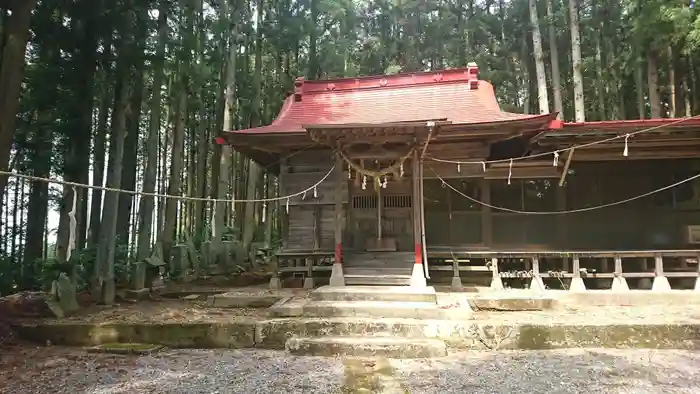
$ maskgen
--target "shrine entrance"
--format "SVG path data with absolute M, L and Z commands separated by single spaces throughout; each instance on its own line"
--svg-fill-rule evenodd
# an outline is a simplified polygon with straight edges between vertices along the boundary
M 306 127 L 313 140 L 333 148 L 335 154 L 348 169 L 347 177 L 349 198 L 346 210 L 346 219 L 343 241 L 343 267 L 347 284 L 364 284 L 407 285 L 410 281 L 414 265 L 421 254 L 420 197 L 419 155 L 431 129 L 424 121 L 414 123 L 377 125 L 357 125 L 340 129 L 321 126 Z
M 414 246 L 413 231 L 412 197 L 411 179 L 388 180 L 388 179 L 375 184 L 371 180 L 366 183 L 353 181 L 349 188 L 351 205 L 348 210 L 348 247 L 355 251 L 375 252 L 412 251 Z

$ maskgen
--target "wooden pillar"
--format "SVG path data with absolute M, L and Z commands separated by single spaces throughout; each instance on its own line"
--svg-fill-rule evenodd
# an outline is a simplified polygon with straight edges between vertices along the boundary
M 540 275 L 540 270 L 539 259 L 537 256 L 532 258 L 532 279 L 530 285 L 530 290 L 539 291 L 544 291 L 545 289 L 542 277 Z
M 700 254 L 696 256 L 697 261 L 696 265 L 697 275 L 695 284 L 694 289 L 694 291 L 699 292 L 700 292 Z
M 305 258 L 306 264 L 306 273 L 303 284 L 303 288 L 306 289 L 313 289 L 315 285 L 314 283 L 313 274 L 314 259 L 310 257 Z
M 342 232 L 344 220 L 343 213 L 343 182 L 347 182 L 343 170 L 343 162 L 339 155 L 336 159 L 334 180 L 335 184 L 334 194 L 335 212 L 334 243 L 335 243 L 334 252 L 334 262 L 329 283 L 330 286 L 345 286 L 342 264 Z
M 334 200 L 335 206 L 335 217 L 334 240 L 335 247 L 334 252 L 335 262 L 340 264 L 342 261 L 342 226 L 344 221 L 343 214 L 343 198 L 342 194 L 343 190 L 342 183 L 347 181 L 343 174 L 343 161 L 338 157 L 336 160 L 335 192 Z
M 492 212 L 491 208 L 483 204 L 481 208 L 482 220 L 482 243 L 489 248 L 492 244 Z M 481 179 L 481 201 L 485 204 L 491 204 L 491 184 L 489 180 L 485 179 Z
M 287 212 L 288 202 L 286 201 L 281 201 L 281 207 L 284 211 L 284 216 L 282 217 L 281 224 L 282 249 L 288 248 L 289 220 L 289 213 Z M 288 159 L 281 159 L 279 180 L 280 184 L 280 195 L 288 195 L 286 184 L 287 179 L 286 174 L 289 174 L 289 170 Z
M 585 285 L 581 276 L 580 260 L 578 255 L 574 255 L 572 261 L 573 259 L 573 269 L 572 267 L 573 277 L 569 287 L 569 291 L 574 292 L 579 292 L 586 291 Z
M 412 207 L 413 223 L 414 245 L 414 261 L 410 283 L 411 287 L 425 287 L 427 284 L 423 263 L 422 227 L 421 222 L 421 208 L 422 204 L 421 183 L 421 169 L 419 153 L 416 149 L 413 154 L 412 161 Z
M 321 229 L 320 230 L 321 218 L 321 208 L 318 203 L 319 202 L 315 200 L 313 208 L 313 250 L 317 252 L 320 247 Z
M 668 279 L 664 274 L 663 259 L 662 255 L 655 255 L 655 275 L 652 286 L 652 291 L 670 291 L 671 289 Z
M 622 261 L 620 256 L 614 256 L 614 276 L 611 289 L 614 291 L 629 291 L 629 287 L 626 280 L 623 275 L 622 266 Z
M 492 258 L 490 264 L 491 271 L 492 275 L 492 279 L 491 281 L 490 288 L 496 290 L 502 290 L 504 287 L 500 275 L 498 265 L 498 258 Z
M 556 217 L 557 235 L 555 235 L 557 244 L 557 249 L 562 250 L 566 250 L 570 248 L 568 240 L 568 229 L 567 225 L 568 215 L 561 214 Z M 555 204 L 557 212 L 566 210 L 566 189 L 563 187 L 557 187 L 555 193 Z
M 453 253 L 452 257 L 453 273 L 452 283 L 451 284 L 452 290 L 456 290 L 458 291 L 463 289 L 463 286 L 461 280 L 459 264 L 459 260 Z
M 415 259 L 415 264 L 422 264 L 422 250 L 421 237 L 420 214 L 420 187 L 419 183 L 420 181 L 419 177 L 420 173 L 418 152 L 415 151 L 412 158 L 411 176 L 412 178 L 412 204 L 413 226 L 414 249 Z

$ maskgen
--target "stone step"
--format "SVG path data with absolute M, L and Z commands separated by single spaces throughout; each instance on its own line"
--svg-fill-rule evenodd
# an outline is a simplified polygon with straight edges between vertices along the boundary
M 387 261 L 391 262 L 398 261 L 404 261 L 413 262 L 415 257 L 414 252 L 364 252 L 360 253 L 351 253 L 347 254 L 344 259 L 347 263 L 352 263 L 364 261 Z
M 362 301 L 311 301 L 303 307 L 302 316 L 311 317 L 356 317 L 379 318 L 413 318 L 418 319 L 457 320 L 469 319 L 472 315 L 471 309 L 467 308 L 439 308 L 437 304 L 422 302 L 400 302 Z
M 345 317 L 343 318 L 302 318 L 270 320 L 263 325 L 256 326 L 256 336 L 259 340 L 258 347 L 268 349 L 277 349 L 282 348 L 291 333 L 304 337 L 345 336 L 378 336 L 420 339 L 437 339 L 445 341 L 455 348 L 473 348 L 474 329 L 475 321 L 471 320 L 445 320 L 398 318 L 359 318 Z
M 357 276 L 382 276 L 405 277 L 410 277 L 413 270 L 405 268 L 344 268 L 344 275 Z
M 367 275 L 361 274 L 345 273 L 344 276 L 345 284 L 348 285 L 389 286 L 406 286 L 410 285 L 411 275 L 387 275 L 381 274 Z
M 443 341 L 432 339 L 418 339 L 396 338 L 381 336 L 326 336 L 322 337 L 311 337 L 291 338 L 286 342 L 285 347 L 288 352 L 295 355 L 320 356 L 344 356 L 367 357 L 408 358 L 420 358 L 443 357 L 447 355 L 447 347 Z
M 508 312 L 525 311 L 538 311 L 555 309 L 558 305 L 557 301 L 554 297 L 545 295 L 525 294 L 516 294 L 507 291 L 502 293 L 486 294 L 479 294 L 468 299 L 469 305 L 476 311 Z
M 315 301 L 378 301 L 389 302 L 393 301 L 402 302 L 423 302 L 437 304 L 437 293 L 433 287 L 384 286 L 345 286 L 341 287 L 323 286 L 311 293 L 311 299 Z

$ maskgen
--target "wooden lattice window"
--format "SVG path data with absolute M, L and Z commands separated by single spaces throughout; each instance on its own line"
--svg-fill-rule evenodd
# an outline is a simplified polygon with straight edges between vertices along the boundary
M 383 208 L 412 208 L 412 197 L 409 195 L 386 195 L 382 197 Z M 353 209 L 368 210 L 373 209 L 377 209 L 377 204 L 378 200 L 376 195 L 359 195 L 353 196 L 352 203 Z
M 412 208 L 412 199 L 410 195 L 384 195 L 383 198 L 383 206 L 386 208 Z
M 358 195 L 353 197 L 352 204 L 353 209 L 377 209 L 377 195 Z

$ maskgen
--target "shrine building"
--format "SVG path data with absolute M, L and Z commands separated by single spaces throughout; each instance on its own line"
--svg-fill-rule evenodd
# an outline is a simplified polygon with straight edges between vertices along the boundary
M 279 254 L 279 274 L 302 274 L 307 287 L 313 286 L 315 272 L 331 271 L 330 285 L 421 285 L 446 278 L 455 288 L 479 274 L 494 286 L 524 278 L 553 287 L 574 281 L 596 288 L 595 278 L 615 284 L 628 279 L 641 288 L 657 286 L 656 277 L 671 278 L 672 286 L 691 287 L 696 280 L 700 237 L 700 180 L 692 180 L 660 192 L 649 193 L 700 173 L 700 118 L 609 121 L 563 123 L 555 113 L 535 115 L 502 111 L 490 83 L 479 79 L 479 68 L 472 63 L 468 68 L 406 74 L 312 81 L 297 79 L 278 116 L 269 126 L 224 132 L 217 142 L 231 144 L 236 151 L 278 172 L 282 196 L 298 193 L 331 174 L 312 191 L 280 202 L 283 214 L 283 246 Z

